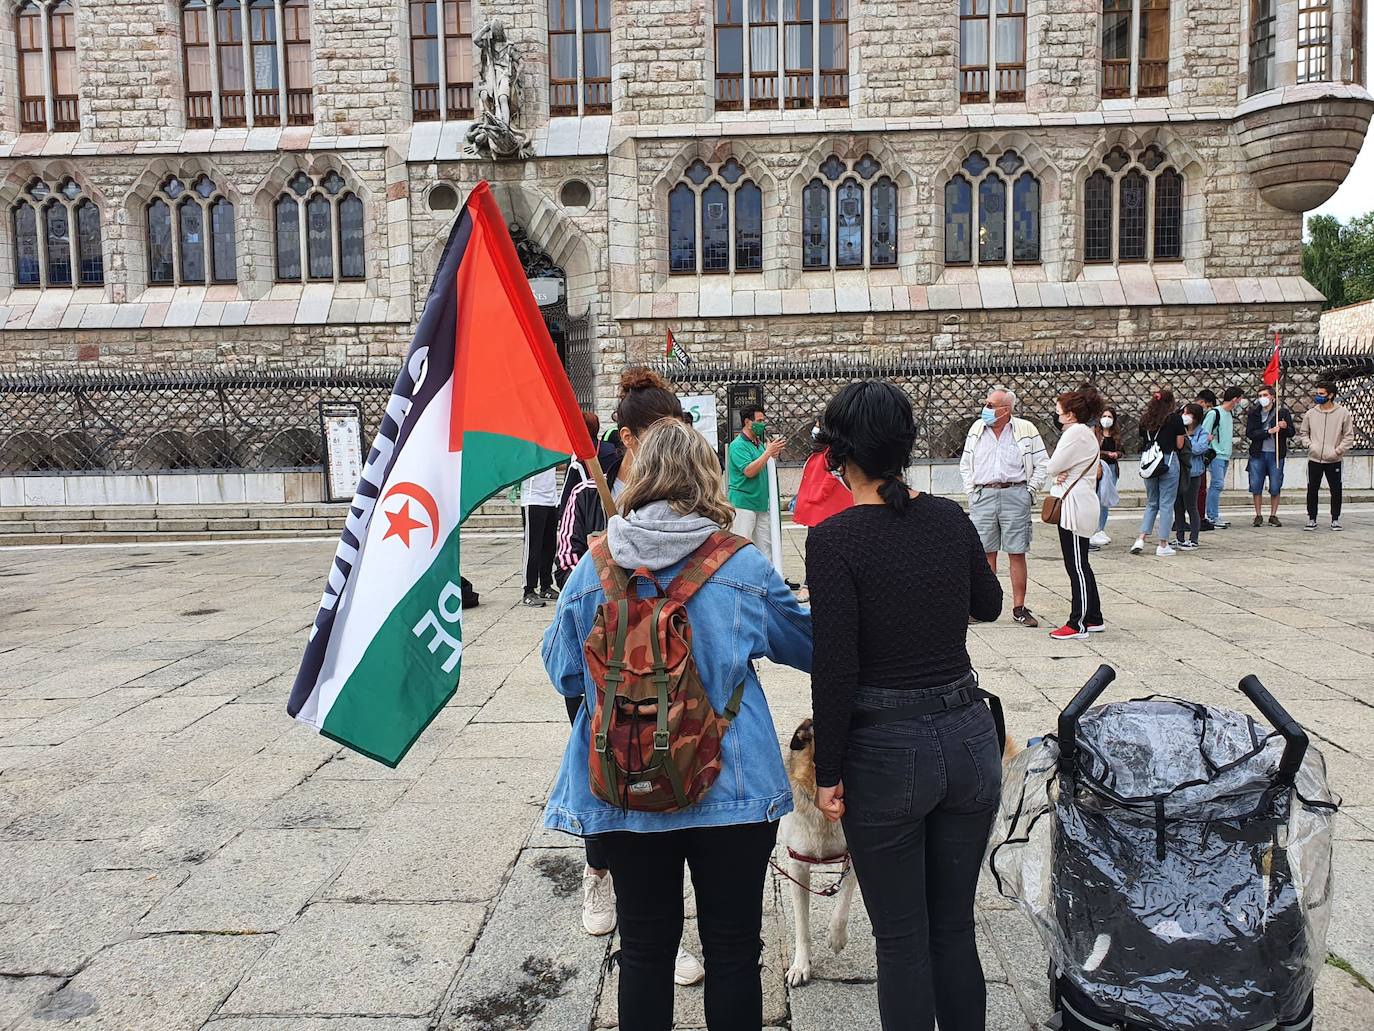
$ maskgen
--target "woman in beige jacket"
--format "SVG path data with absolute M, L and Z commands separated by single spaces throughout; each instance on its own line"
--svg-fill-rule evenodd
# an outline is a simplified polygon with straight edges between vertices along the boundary
M 1063 432 L 1047 467 L 1047 476 L 1054 482 L 1053 492 L 1062 498 L 1059 520 L 1060 545 L 1071 586 L 1072 606 L 1070 616 L 1064 625 L 1050 633 L 1051 637 L 1062 640 L 1084 639 L 1091 632 L 1099 632 L 1105 629 L 1095 577 L 1089 562 L 1089 538 L 1096 531 L 1100 510 L 1096 489 L 1097 476 L 1100 470 L 1100 450 L 1096 437 L 1089 424 L 1101 414 L 1104 404 L 1101 394 L 1090 388 L 1060 394 L 1055 409 Z

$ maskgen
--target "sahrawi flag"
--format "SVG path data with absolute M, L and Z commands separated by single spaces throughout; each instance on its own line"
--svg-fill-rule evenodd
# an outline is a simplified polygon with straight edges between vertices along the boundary
M 495 201 L 485 181 L 473 189 L 447 241 L 422 317 L 370 452 L 337 549 L 322 600 L 288 706 L 288 714 L 353 749 L 393 768 L 457 689 L 463 648 L 459 526 L 474 509 L 506 486 L 572 457 L 592 457 L 594 448 Z

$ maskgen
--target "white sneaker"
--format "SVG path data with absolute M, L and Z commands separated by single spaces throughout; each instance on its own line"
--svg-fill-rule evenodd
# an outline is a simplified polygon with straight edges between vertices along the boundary
M 1141 554 L 1144 548 L 1145 544 L 1143 537 L 1138 537 L 1130 548 L 1130 554 Z
M 1159 557 L 1168 557 L 1173 556 L 1177 553 L 1173 547 L 1166 545 L 1161 545 L 1156 547 L 1156 555 Z
M 674 982 L 680 986 L 687 986 L 695 984 L 704 979 L 705 973 L 704 968 L 700 961 L 684 949 L 679 947 L 675 961 L 674 974 Z
M 1113 539 L 1103 531 L 1098 531 L 1090 537 L 1090 543 L 1097 545 L 1100 547 L 1109 545 Z
M 616 928 L 617 920 L 614 889 L 612 878 L 609 872 L 599 876 L 587 868 L 584 873 L 583 890 L 582 923 L 587 933 L 594 936 L 603 936 L 612 932 Z

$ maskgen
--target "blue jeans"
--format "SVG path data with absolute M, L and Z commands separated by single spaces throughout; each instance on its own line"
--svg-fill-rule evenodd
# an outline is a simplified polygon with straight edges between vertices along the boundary
M 1111 510 L 1109 506 L 1100 504 L 1100 515 L 1098 525 L 1098 532 L 1105 532 Z
M 1162 544 L 1170 538 L 1174 515 L 1174 507 L 1179 483 L 1180 457 L 1176 454 L 1168 456 L 1169 466 L 1156 476 L 1144 479 L 1147 500 L 1142 519 L 1140 533 L 1142 537 L 1149 536 L 1153 530 L 1157 515 L 1160 523 L 1159 538 Z
M 1283 464 L 1278 461 L 1276 453 L 1264 451 L 1250 457 L 1248 465 L 1249 493 L 1257 496 L 1263 494 L 1266 478 L 1267 478 L 1270 497 L 1277 497 L 1281 492 L 1283 480 Z
M 1229 465 L 1229 456 L 1218 456 L 1211 463 L 1207 471 L 1208 476 L 1205 519 L 1214 524 L 1219 522 L 1219 503 Z

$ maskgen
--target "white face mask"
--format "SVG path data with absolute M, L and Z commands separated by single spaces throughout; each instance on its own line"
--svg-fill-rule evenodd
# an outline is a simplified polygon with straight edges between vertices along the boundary
M 1107 429 L 1111 428 L 1114 424 L 1114 419 L 1110 416 L 1105 416 L 1100 419 L 1100 424 L 1102 428 Z
M 1185 426 L 1191 426 L 1193 423 L 1193 417 L 1189 414 L 1185 414 L 1182 416 L 1182 420 Z
M 811 433 L 811 437 L 814 441 L 818 438 L 820 431 L 819 427 L 812 427 Z
M 1272 403 L 1272 399 L 1268 395 L 1263 395 L 1258 398 L 1258 402 L 1264 409 L 1270 407 Z

